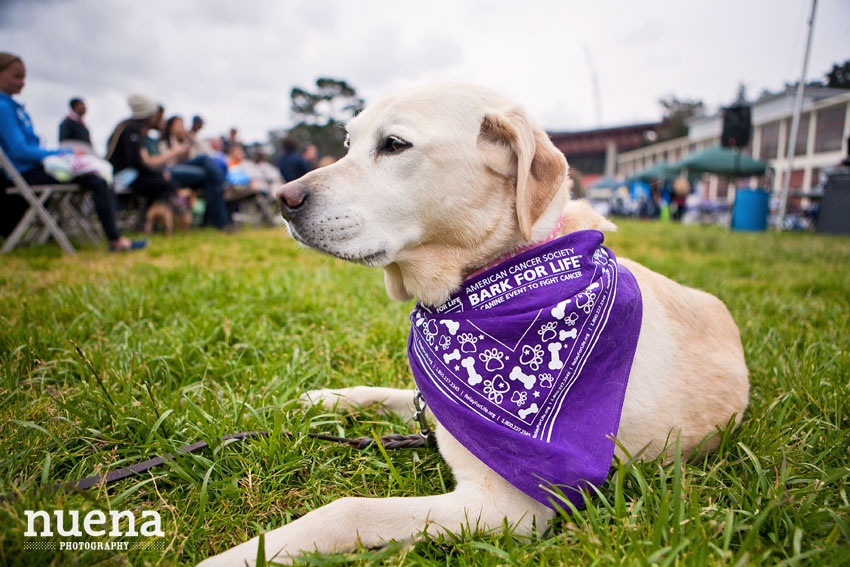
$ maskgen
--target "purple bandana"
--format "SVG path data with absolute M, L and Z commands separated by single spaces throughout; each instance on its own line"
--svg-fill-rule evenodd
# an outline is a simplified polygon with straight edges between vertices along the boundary
M 602 245 L 602 233 L 588 230 L 572 233 L 522 253 L 464 282 L 460 290 L 443 304 L 434 308 L 417 305 L 412 312 L 408 352 L 415 382 L 437 419 L 460 443 L 509 482 L 542 503 L 550 505 L 549 485 L 557 485 L 576 506 L 582 506 L 580 490 L 587 482 L 600 487 L 611 465 L 622 405 L 641 324 L 641 296 L 633 275 L 617 263 L 613 253 Z

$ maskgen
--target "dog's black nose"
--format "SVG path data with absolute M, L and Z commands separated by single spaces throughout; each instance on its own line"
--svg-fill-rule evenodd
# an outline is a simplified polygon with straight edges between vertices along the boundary
M 281 210 L 282 216 L 288 220 L 292 217 L 292 213 L 303 206 L 309 194 L 307 187 L 303 184 L 297 181 L 293 181 L 279 187 L 275 191 L 275 196 Z

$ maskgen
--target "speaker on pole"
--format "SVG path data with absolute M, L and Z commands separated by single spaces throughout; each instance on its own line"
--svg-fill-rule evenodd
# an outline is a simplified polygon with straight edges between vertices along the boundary
M 752 129 L 751 116 L 751 107 L 748 105 L 735 105 L 723 108 L 723 123 L 721 139 L 721 145 L 724 147 L 732 147 L 745 148 L 749 143 Z

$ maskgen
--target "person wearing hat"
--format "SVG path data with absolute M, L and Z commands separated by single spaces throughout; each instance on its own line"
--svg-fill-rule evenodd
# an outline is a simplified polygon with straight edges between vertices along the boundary
M 176 187 L 167 175 L 160 169 L 168 156 L 151 156 L 145 147 L 147 132 L 158 125 L 159 117 L 159 105 L 147 96 L 132 93 L 127 100 L 131 113 L 130 117 L 119 123 L 109 139 L 106 159 L 113 165 L 116 179 L 129 189 L 147 198 L 149 205 L 156 201 L 168 201 L 176 192 Z
M 24 180 L 31 185 L 60 184 L 57 180 L 46 172 L 42 164 L 44 157 L 72 153 L 70 149 L 49 150 L 43 149 L 33 127 L 30 117 L 23 106 L 11 97 L 23 91 L 26 73 L 24 64 L 20 56 L 0 51 L 0 145 Z M 76 176 L 73 182 L 92 192 L 98 218 L 109 241 L 109 250 L 118 251 L 144 248 L 146 241 L 132 241 L 122 236 L 116 225 L 115 197 L 112 189 L 102 177 L 92 173 Z M 4 173 L 0 178 L 0 233 L 5 236 L 10 234 L 28 207 L 26 201 L 18 195 L 8 195 L 2 190 L 14 184 Z

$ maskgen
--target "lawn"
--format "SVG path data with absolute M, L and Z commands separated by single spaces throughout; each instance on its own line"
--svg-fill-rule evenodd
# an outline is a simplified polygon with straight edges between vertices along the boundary
M 350 265 L 298 247 L 281 230 L 269 228 L 227 236 L 203 230 L 154 240 L 148 251 L 118 256 L 87 248 L 70 258 L 51 245 L 0 257 L 0 492 L 21 492 L 21 498 L 0 504 L 0 565 L 186 565 L 281 525 L 341 496 L 427 495 L 452 489 L 452 474 L 435 451 L 424 449 L 386 454 L 373 450 L 360 451 L 307 438 L 307 431 L 355 436 L 410 432 L 412 427 L 368 409 L 353 415 L 302 409 L 292 401 L 307 388 L 367 384 L 410 387 L 405 350 L 409 304 L 392 303 L 385 295 L 381 271 Z M 630 257 L 682 283 L 707 290 L 724 300 L 741 328 L 752 384 L 750 406 L 739 429 L 724 433 L 720 450 L 696 462 L 615 462 L 608 480 L 577 514 L 559 516 L 540 540 L 470 532 L 346 555 L 344 561 L 365 565 L 850 565 L 850 239 L 809 234 L 742 234 L 718 228 L 624 222 L 606 241 L 618 256 Z M 26 537 L 26 510 L 102 510 L 159 511 L 163 537 L 82 537 L 75 541 L 130 541 L 129 551 L 61 550 L 44 545 L 74 538 Z M 95 474 L 169 452 L 201 439 L 213 446 L 136 478 L 85 493 L 57 494 L 36 488 Z M 259 429 L 273 432 L 270 437 L 229 444 L 216 441 L 224 433 Z M 312 564 L 339 563 L 339 557 L 309 555 Z

